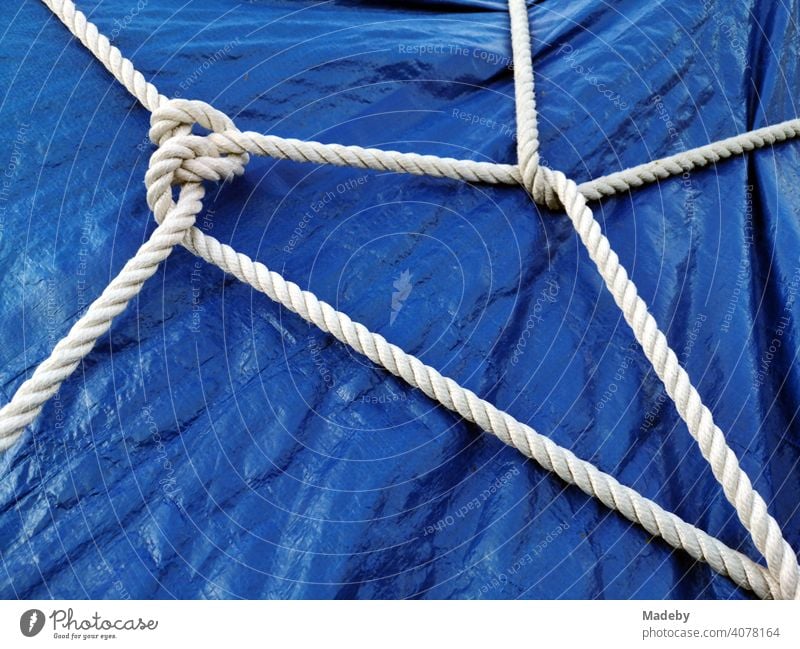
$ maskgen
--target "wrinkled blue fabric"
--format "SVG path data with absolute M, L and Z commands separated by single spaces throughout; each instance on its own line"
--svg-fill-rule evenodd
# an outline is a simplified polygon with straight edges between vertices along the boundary
M 0 596 L 8 598 L 745 598 L 753 596 L 609 510 L 236 280 L 177 248 L 16 445 L 0 459 Z M 651 370 L 563 213 L 536 208 L 521 189 L 253 158 L 243 177 L 208 192 L 199 226 L 262 262 L 637 490 L 757 560 L 759 556 Z M 506 4 L 498 1 L 370 2 L 80 0 L 80 7 L 166 95 L 206 100 L 232 117 L 240 128 L 286 136 L 502 162 L 515 161 L 513 81 Z M 800 550 L 798 385 L 800 248 L 798 143 L 786 143 L 593 204 L 608 236 L 795 550 Z M 39 1 L 8 0 L 0 43 L 0 164 L 4 173 L 0 209 L 2 403 L 6 402 L 154 228 L 144 196 L 149 116 Z M 798 3 L 543 1 L 530 6 L 542 154 L 547 164 L 580 181 L 798 115 Z

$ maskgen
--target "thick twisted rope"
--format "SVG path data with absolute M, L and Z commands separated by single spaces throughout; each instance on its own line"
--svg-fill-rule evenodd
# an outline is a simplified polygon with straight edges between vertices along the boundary
M 75 5 L 71 0 L 41 0 L 51 11 L 70 31 L 143 106 L 150 112 L 167 103 L 169 99 L 159 93 L 156 87 L 151 83 L 135 68 L 130 60 L 124 57 L 118 48 L 110 43 L 109 39 L 98 30 Z
M 578 191 L 589 200 L 596 200 L 674 176 L 767 146 L 783 142 L 800 136 L 800 119 L 792 119 L 773 125 L 761 128 L 643 164 L 615 173 L 599 177 L 589 182 L 577 185 Z
M 516 183 L 516 166 L 490 163 L 376 149 L 349 145 L 327 144 L 284 138 L 231 128 L 227 130 L 221 129 L 209 135 L 209 139 L 221 152 L 232 154 L 248 152 L 279 159 L 377 170 L 455 179 L 471 182 L 502 183 Z M 192 120 L 191 111 L 196 102 L 173 100 L 163 107 L 171 111 L 169 119 L 173 121 L 181 117 L 186 120 Z M 150 132 L 155 142 L 160 142 L 161 129 L 170 128 L 166 121 L 164 125 L 156 124 L 156 132 Z M 184 175 L 179 179 L 184 180 L 189 178 Z
M 778 598 L 780 590 L 771 574 L 751 559 L 621 483 L 615 478 L 534 430 L 421 361 L 350 318 L 265 266 L 193 227 L 183 245 L 192 252 L 261 292 L 371 360 L 485 431 L 493 434 L 569 484 L 575 485 L 583 491 L 674 547 L 685 551 L 696 560 L 706 562 L 718 573 L 728 576 L 739 586 L 751 590 L 763 598 Z
M 562 174 L 538 165 L 538 141 L 527 13 L 523 1 L 511 0 L 510 9 L 515 59 L 520 163 L 519 179 L 537 202 L 564 206 L 581 239 L 690 430 L 769 566 L 767 570 L 628 488 L 455 383 L 280 276 L 192 227 L 201 204 L 203 180 L 222 180 L 242 172 L 249 153 L 309 161 L 453 177 L 471 181 L 508 182 L 509 166 L 298 141 L 240 132 L 225 115 L 201 102 L 167 101 L 69 1 L 42 0 L 146 107 L 154 110 L 151 138 L 159 144 L 146 177 L 149 203 L 159 224 L 152 237 L 159 240 L 150 248 L 145 244 L 5 408 L 0 409 L 0 441 L 7 447 L 86 354 L 179 239 L 190 250 L 254 286 L 456 412 L 475 423 L 637 523 L 763 597 L 798 597 L 796 558 L 748 480 L 676 358 L 601 231 L 577 185 Z M 744 144 L 732 137 L 727 146 L 697 155 L 695 166 L 726 157 L 723 152 Z M 194 122 L 213 132 L 203 137 L 189 134 Z M 763 144 L 783 139 L 771 131 L 761 136 Z M 641 170 L 644 176 L 671 172 L 669 163 L 663 171 Z M 177 205 L 172 200 L 174 184 L 182 186 Z
M 800 599 L 797 557 L 784 537 L 776 520 L 769 514 L 766 503 L 741 467 L 735 453 L 728 445 L 723 432 L 715 424 L 712 416 L 657 324 L 610 244 L 576 184 L 561 173 L 545 169 L 549 183 L 553 186 L 583 244 L 628 324 L 666 390 L 721 486 L 727 499 L 734 507 L 740 520 L 767 561 L 768 568 L 779 585 L 782 599 Z
M 470 421 L 477 424 L 590 495 L 679 548 L 762 597 L 775 597 L 779 591 L 773 577 L 755 562 L 669 512 L 533 430 L 384 339 L 284 278 L 192 226 L 202 198 L 201 180 L 221 180 L 242 172 L 246 157 L 221 157 L 210 136 L 189 135 L 189 125 L 175 121 L 182 118 L 198 122 L 206 128 L 231 130 L 230 121 L 205 103 L 177 100 L 154 113 L 150 137 L 161 145 L 152 157 L 146 177 L 148 203 L 153 210 L 160 227 L 65 338 L 0 413 L 1 430 L 13 429 L 16 437 L 111 324 L 111 319 L 119 313 L 180 239 L 189 250 L 245 282 L 364 355 Z M 174 183 L 183 186 L 176 206 L 171 199 Z M 170 233 L 165 245 L 160 245 L 160 230 Z M 62 368 L 57 377 L 47 370 L 53 366 Z M 110 290 L 121 285 L 125 291 Z M 6 437 L 4 441 L 11 443 L 14 437 Z M 159 250 L 157 255 L 150 254 L 151 249 Z
M 547 202 L 547 189 L 542 183 L 542 176 L 537 175 L 539 168 L 539 135 L 536 110 L 534 80 L 532 64 L 532 51 L 526 3 L 510 1 L 509 8 L 515 94 L 515 105 L 517 136 L 517 155 L 520 174 L 520 183 L 530 191 L 533 198 L 537 203 Z M 558 207 L 550 200 L 551 206 Z

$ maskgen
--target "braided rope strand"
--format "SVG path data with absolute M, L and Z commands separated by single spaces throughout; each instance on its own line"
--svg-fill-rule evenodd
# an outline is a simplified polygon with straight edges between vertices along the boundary
M 180 184 L 182 166 L 192 165 L 191 177 L 219 180 L 241 172 L 246 158 L 236 156 L 213 158 L 219 153 L 212 141 L 213 134 L 204 138 L 180 134 L 189 131 L 185 124 L 162 123 L 161 117 L 169 108 L 153 114 L 152 139 L 161 138 L 162 144 L 153 156 L 146 178 L 148 201 L 162 227 L 175 222 L 169 243 L 174 245 L 179 235 L 189 250 L 257 289 L 399 377 L 468 420 L 475 423 L 589 495 L 594 497 L 676 548 L 683 549 L 697 560 L 706 562 L 715 570 L 762 597 L 776 597 L 779 590 L 772 576 L 760 565 L 656 504 L 533 430 L 384 339 L 294 284 L 193 227 L 186 229 L 173 218 L 178 207 L 191 198 L 197 202 L 186 206 L 193 224 L 202 196 L 201 184 L 183 184 L 177 207 L 172 205 L 172 184 Z M 125 300 L 115 300 L 115 312 L 107 317 L 82 340 L 80 346 L 71 352 L 79 357 L 59 381 L 66 377 L 110 325 L 110 318 L 124 308 Z M 226 128 L 230 125 L 219 112 L 207 106 L 195 106 L 192 112 L 205 128 Z M 75 345 L 71 333 L 58 345 L 52 356 L 58 365 L 61 351 Z M 89 308 L 91 312 L 101 311 L 103 296 Z M 154 272 L 154 267 L 139 278 L 142 282 Z M 127 265 L 137 266 L 138 255 Z M 115 283 L 128 284 L 118 277 Z M 184 193 L 198 191 L 189 198 Z M 132 295 L 142 287 L 139 282 Z M 195 151 L 203 155 L 194 159 Z
M 131 61 L 123 56 L 120 50 L 110 43 L 109 39 L 79 10 L 71 0 L 41 0 L 51 11 L 69 30 L 144 107 L 151 112 L 168 102 L 168 98 L 160 94 L 155 86 L 146 80 L 142 73 L 135 69 Z
M 783 142 L 800 136 L 800 119 L 792 119 L 770 126 L 761 128 L 662 158 L 595 179 L 577 186 L 579 192 L 589 200 L 596 200 L 674 176 L 761 148 Z
M 532 61 L 532 51 L 528 18 L 525 0 L 509 0 L 509 10 L 513 63 L 516 120 L 517 124 L 517 150 L 518 164 L 521 171 L 522 184 L 527 188 L 535 185 L 534 176 L 539 164 L 539 140 Z
M 599 470 L 593 467 L 593 472 L 581 465 L 589 482 L 580 483 L 572 469 L 577 459 L 565 450 L 543 442 L 540 435 L 512 418 L 404 352 L 305 291 L 242 254 L 195 229 L 184 244 L 189 250 L 253 286 L 416 387 L 420 388 L 429 396 L 534 458 L 543 466 L 601 499 L 619 509 L 619 501 L 601 497 L 621 487 L 618 482 L 607 482 L 611 477 L 603 477 L 603 489 L 596 486 L 601 479 L 591 480 Z M 219 172 L 219 165 L 230 164 L 230 158 L 221 155 L 236 156 L 262 152 L 252 134 L 239 138 L 234 127 L 204 137 L 167 135 L 182 132 L 178 119 L 201 120 L 203 126 L 221 128 L 225 126 L 222 116 L 215 121 L 214 109 L 197 102 L 182 102 L 156 111 L 152 117 L 151 138 L 162 143 L 153 160 L 157 163 L 148 172 L 148 199 L 152 206 L 171 200 L 171 183 L 183 178 L 187 181 L 218 178 L 226 174 Z M 575 184 L 562 174 L 543 167 L 534 172 L 554 189 L 561 203 L 569 199 L 568 212 L 604 279 L 619 294 L 616 283 L 625 279 L 625 306 L 637 313 L 647 313 L 647 318 L 636 316 L 637 327 L 634 332 L 660 377 L 665 380 L 665 372 L 677 375 L 679 391 L 694 391 L 694 400 L 702 407 L 699 397 L 646 307 L 618 261 L 600 267 L 598 259 L 616 259 Z M 749 530 L 755 527 L 756 547 L 785 567 L 792 565 L 783 557 L 794 557 L 790 551 L 777 558 L 770 539 L 758 534 L 763 526 L 772 537 L 782 540 L 777 523 L 766 513 L 766 505 L 753 507 L 749 513 L 741 510 L 743 502 L 763 503 L 739 468 L 735 455 L 725 444 L 724 437 L 719 429 L 710 445 L 705 442 L 705 430 L 693 427 L 694 419 L 679 406 L 679 410 L 704 451 L 713 447 L 725 449 L 724 456 L 707 456 L 718 479 L 735 474 L 738 496 L 734 497 L 730 487 L 726 491 Z M 778 592 L 790 592 L 792 576 L 787 568 L 779 574 L 781 581 Z M 643 331 L 658 333 L 654 350 L 645 340 Z M 656 358 L 674 359 L 674 365 L 660 366 Z M 635 498 L 631 504 L 652 509 L 652 502 L 645 505 Z M 590 221 L 596 224 L 588 234 L 584 231 Z M 166 180 L 157 178 L 162 168 Z M 676 392 L 668 386 L 670 396 Z
M 354 166 L 367 169 L 421 174 L 466 181 L 528 186 L 537 202 L 557 209 L 558 203 L 552 190 L 535 172 L 538 167 L 538 135 L 527 11 L 524 0 L 509 0 L 514 60 L 517 118 L 527 136 L 525 146 L 517 145 L 520 165 L 459 160 L 429 155 L 409 154 L 343 145 L 305 141 L 269 135 L 262 145 L 268 155 L 295 161 Z M 589 200 L 597 200 L 700 167 L 761 147 L 800 137 L 800 119 L 793 119 L 636 166 L 580 184 L 579 189 Z M 175 102 L 160 93 L 133 65 L 70 0 L 41 0 L 71 32 L 141 104 L 151 112 Z M 528 169 L 535 177 L 524 180 L 520 167 Z

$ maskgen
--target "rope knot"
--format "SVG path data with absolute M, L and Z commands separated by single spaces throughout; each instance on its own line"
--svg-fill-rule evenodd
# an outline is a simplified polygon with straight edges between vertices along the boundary
M 149 138 L 158 147 L 151 157 L 145 178 L 148 204 L 160 224 L 174 203 L 173 187 L 201 183 L 205 180 L 224 181 L 243 173 L 249 158 L 247 153 L 231 143 L 225 134 L 230 136 L 240 133 L 233 121 L 227 115 L 204 102 L 196 100 L 171 99 L 152 112 Z M 205 136 L 192 133 L 196 124 L 208 132 Z
M 520 160 L 520 172 L 523 185 L 528 191 L 535 203 L 546 206 L 551 209 L 560 209 L 562 204 L 556 190 L 556 173 L 548 167 L 540 163 L 539 155 L 535 151 L 524 160 Z
M 209 131 L 218 133 L 228 130 L 237 130 L 235 124 L 226 114 L 203 101 L 180 99 L 171 99 L 151 113 L 151 125 L 149 136 L 152 142 L 158 146 L 165 144 L 168 139 L 177 136 L 190 134 L 195 124 Z

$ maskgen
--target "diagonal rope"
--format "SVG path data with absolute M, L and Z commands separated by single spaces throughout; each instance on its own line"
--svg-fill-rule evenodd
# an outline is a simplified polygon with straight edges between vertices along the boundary
M 792 119 L 770 126 L 761 128 L 629 168 L 619 172 L 599 177 L 577 186 L 579 192 L 589 200 L 596 200 L 674 176 L 771 145 L 781 143 L 800 136 L 800 119 Z
M 72 327 L 65 337 L 58 342 L 48 358 L 37 367 L 32 376 L 22 383 L 9 402 L 0 409 L 0 451 L 7 449 L 15 442 L 26 426 L 34 420 L 47 400 L 57 392 L 62 382 L 69 377 L 103 334 L 108 330 L 113 319 L 125 309 L 130 300 L 138 294 L 146 280 L 154 274 L 158 266 L 182 240 L 188 228 L 192 226 L 202 206 L 203 188 L 198 184 L 185 184 L 181 190 L 182 198 L 177 206 L 166 215 L 163 221 L 78 321 Z

